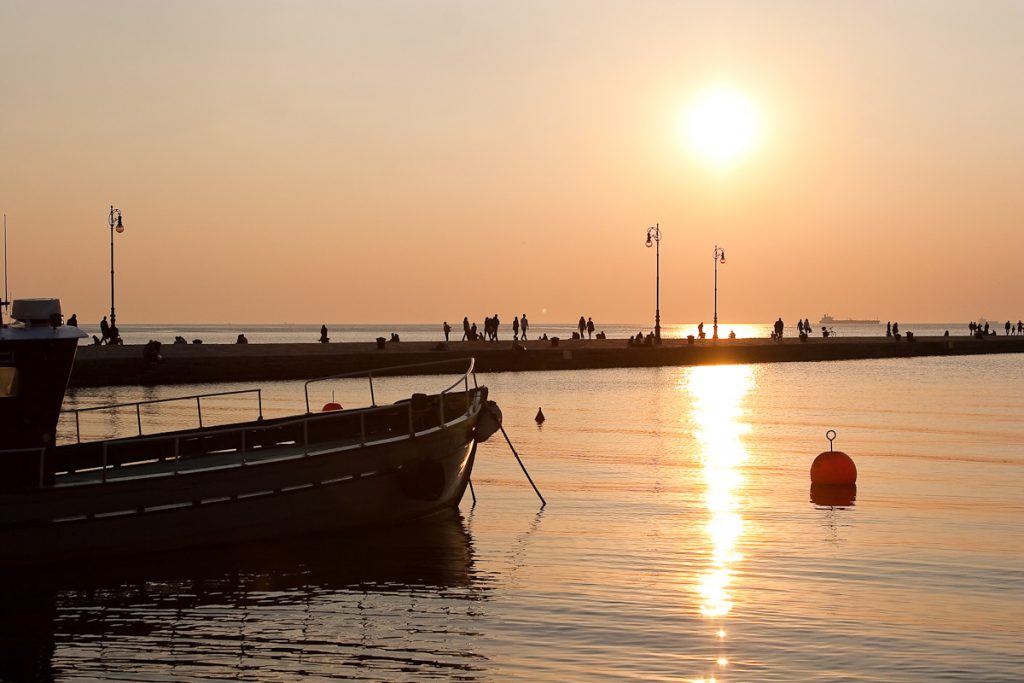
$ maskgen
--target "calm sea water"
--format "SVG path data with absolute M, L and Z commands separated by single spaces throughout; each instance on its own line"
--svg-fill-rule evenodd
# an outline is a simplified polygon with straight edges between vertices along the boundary
M 184 681 L 207 680 L 750 681 L 1020 681 L 1024 666 L 1024 356 L 1001 356 L 480 375 L 502 407 L 510 436 L 549 503 L 542 511 L 503 440 L 481 445 L 474 477 L 476 505 L 467 494 L 458 517 L 373 538 L 338 538 L 244 552 L 204 553 L 98 572 L 75 566 L 71 576 L 14 591 L 5 608 L 1 675 L 11 679 Z M 831 427 L 839 433 L 834 446 L 853 455 L 861 472 L 855 501 L 833 507 L 809 500 L 808 468 Z M 187 394 L 190 387 L 76 389 L 65 407 Z M 302 382 L 264 384 L 264 412 L 278 416 L 303 410 Z M 93 414 L 83 429 L 93 438 L 137 429 L 133 411 Z M 253 415 L 254 402 L 237 398 L 204 407 L 204 418 L 228 421 Z M 364 387 L 347 383 L 318 389 L 313 402 L 328 400 L 331 390 L 347 407 L 367 402 Z M 146 430 L 189 424 L 192 407 L 182 404 L 163 417 L 145 414 Z M 397 398 L 414 387 L 441 388 L 442 378 L 388 379 L 387 396 Z M 539 406 L 549 419 L 539 428 L 533 419 Z M 202 385 L 196 391 L 236 388 Z

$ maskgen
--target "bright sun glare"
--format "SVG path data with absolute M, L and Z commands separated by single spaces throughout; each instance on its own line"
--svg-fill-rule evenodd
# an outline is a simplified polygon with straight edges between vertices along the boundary
M 697 94 L 687 108 L 685 119 L 685 137 L 689 145 L 698 158 L 716 168 L 723 169 L 734 165 L 745 158 L 758 144 L 761 130 L 760 115 L 754 102 L 741 91 L 726 85 L 716 85 Z

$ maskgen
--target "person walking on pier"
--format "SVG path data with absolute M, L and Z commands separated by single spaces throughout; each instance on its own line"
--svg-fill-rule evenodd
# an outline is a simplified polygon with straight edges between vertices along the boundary
M 899 335 L 899 329 L 898 322 L 893 322 L 892 327 L 892 332 L 894 337 L 898 337 Z
M 524 341 L 527 339 L 527 335 L 529 324 L 525 313 L 523 313 L 521 317 L 521 328 L 522 338 Z
M 445 338 L 445 343 L 449 342 L 449 336 L 452 328 L 447 321 L 443 321 L 443 330 Z
M 595 330 L 595 326 L 592 320 L 592 318 L 588 317 L 586 325 L 587 335 L 588 335 L 588 339 L 592 339 L 593 333 Z
M 471 339 L 470 333 L 471 329 L 470 324 L 468 320 L 468 316 L 466 316 L 463 321 L 464 335 L 461 341 L 466 341 Z
M 1017 334 L 1020 335 L 1024 334 L 1024 321 L 1023 321 L 1019 319 L 1018 323 L 1017 324 Z
M 582 339 L 585 332 L 586 326 L 586 321 L 584 317 L 580 316 L 578 323 L 578 327 L 580 339 Z
M 101 339 L 101 343 L 108 343 L 110 336 L 110 327 L 106 316 L 104 316 L 100 323 Z
M 520 326 L 520 322 L 518 317 L 514 317 L 512 325 L 514 341 L 518 341 L 519 335 Z
M 774 323 L 774 328 L 776 339 L 780 341 L 783 337 L 784 327 L 784 323 L 781 317 Z
M 1013 327 L 1011 321 L 1007 320 L 1004 327 L 1006 336 L 1009 336 L 1012 328 Z
M 888 323 L 887 321 L 886 332 L 886 336 L 891 338 L 892 334 L 892 324 L 890 320 Z

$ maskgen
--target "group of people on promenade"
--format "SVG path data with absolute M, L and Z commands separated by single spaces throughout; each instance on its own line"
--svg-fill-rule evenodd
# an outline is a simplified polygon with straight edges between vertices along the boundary
M 585 332 L 588 339 L 593 338 L 593 334 L 595 330 L 595 326 L 591 318 L 585 318 L 581 315 L 578 322 L 579 338 L 582 339 Z
M 968 326 L 971 336 L 980 337 L 996 334 L 996 330 L 987 321 L 982 324 L 977 322 L 971 321 Z M 1015 326 L 1010 320 L 1007 320 L 1004 326 L 1005 336 L 1018 335 L 1024 335 L 1024 321 L 1019 320 Z
M 462 323 L 464 333 L 461 341 L 477 341 L 481 340 L 497 342 L 499 333 L 500 321 L 499 317 L 496 313 L 491 317 L 485 317 L 482 335 L 478 330 L 476 322 L 470 323 L 468 316 L 464 316 Z M 516 316 L 512 321 L 513 339 L 526 341 L 529 327 L 529 322 L 525 313 L 520 316 Z M 449 342 L 452 329 L 448 322 L 444 321 L 442 326 L 445 342 Z

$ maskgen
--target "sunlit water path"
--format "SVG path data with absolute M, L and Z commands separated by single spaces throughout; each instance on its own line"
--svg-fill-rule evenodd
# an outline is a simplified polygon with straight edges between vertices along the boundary
M 1024 419 L 1024 376 L 1018 356 L 481 375 L 504 410 L 507 429 L 550 504 L 542 511 L 502 441 L 482 445 L 474 477 L 477 505 L 464 500 L 460 517 L 401 534 L 303 543 L 247 554 L 205 553 L 100 579 L 65 580 L 7 600 L 2 676 L 58 680 L 362 680 L 1014 681 L 1024 669 Z M 837 447 L 855 456 L 861 475 L 854 505 L 831 507 L 810 503 L 808 468 L 831 427 L 838 431 Z M 123 388 L 76 390 L 67 403 L 78 406 L 189 393 L 189 387 Z M 302 384 L 265 384 L 264 412 L 276 416 L 303 409 Z M 93 415 L 82 430 L 93 437 L 136 429 L 135 413 Z M 204 419 L 225 421 L 252 414 L 252 403 L 204 406 Z M 167 417 L 146 414 L 147 430 L 189 421 L 184 405 Z M 392 399 L 432 378 L 393 379 L 381 390 Z M 335 386 L 335 397 L 347 406 L 366 401 L 362 386 Z M 540 428 L 532 420 L 540 405 L 549 419 Z

